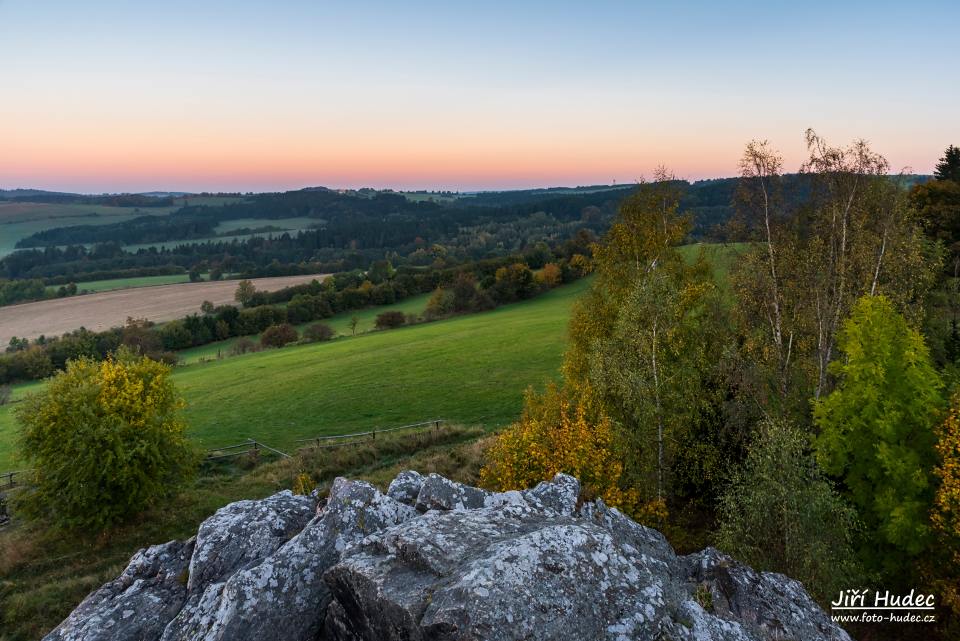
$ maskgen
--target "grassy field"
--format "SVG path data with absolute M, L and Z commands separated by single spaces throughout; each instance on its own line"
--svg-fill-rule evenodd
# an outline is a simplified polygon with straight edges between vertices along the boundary
M 586 280 L 556 289 L 531 301 L 504 306 L 493 311 L 386 331 L 370 332 L 325 343 L 288 347 L 175 368 L 174 379 L 188 403 L 186 414 L 192 437 L 209 448 L 252 437 L 282 449 L 293 449 L 298 438 L 407 423 L 437 417 L 467 424 L 503 425 L 517 417 L 525 387 L 557 377 L 566 337 L 566 328 L 572 303 L 589 285 Z M 0 407 L 0 470 L 16 469 L 23 464 L 15 453 L 12 408 L 15 404 Z M 426 302 L 422 296 L 404 302 L 412 308 Z M 368 323 L 377 310 L 365 311 Z M 341 328 L 345 320 L 342 316 L 333 322 Z M 17 387 L 17 396 L 29 388 Z
M 0 257 L 13 252 L 18 241 L 35 233 L 53 228 L 77 225 L 102 225 L 126 221 L 142 215 L 166 215 L 179 207 L 145 208 L 139 209 L 131 207 L 112 207 L 96 205 L 61 204 L 11 202 L 0 202 Z
M 254 218 L 245 218 L 229 220 L 219 223 L 215 229 L 216 234 L 229 234 L 240 229 L 248 228 L 253 229 L 265 227 L 274 227 L 293 232 L 307 228 L 318 223 L 320 219 L 301 217 L 293 217 L 291 218 L 274 219 Z
M 385 311 L 400 311 L 406 314 L 422 315 L 431 294 L 424 294 L 408 298 L 395 304 L 354 311 L 343 312 L 323 321 L 334 329 L 339 336 L 346 337 L 351 336 L 350 322 L 352 317 L 356 316 L 358 320 L 356 335 L 375 330 L 375 316 Z M 188 364 L 218 358 L 218 354 L 224 357 L 229 356 L 230 349 L 239 338 L 236 337 L 185 350 L 179 352 L 182 364 Z M 296 325 L 299 333 L 317 321 Z M 259 342 L 260 334 L 244 337 Z
M 175 199 L 173 207 L 115 207 L 99 205 L 0 201 L 0 257 L 13 252 L 18 241 L 35 233 L 53 228 L 80 225 L 102 225 L 127 221 L 140 216 L 151 215 L 165 215 L 177 210 L 185 204 L 212 206 L 242 201 L 242 197 L 228 196 L 189 196 Z
M 216 360 L 218 352 L 226 356 L 236 338 L 180 352 L 183 364 L 173 374 L 189 404 L 187 413 L 195 437 L 210 447 L 253 436 L 278 447 L 292 447 L 296 438 L 415 421 L 436 416 L 468 423 L 503 424 L 515 418 L 524 388 L 556 376 L 566 338 L 566 326 L 573 300 L 588 286 L 588 280 L 560 288 L 531 301 L 505 306 L 495 311 L 387 331 L 371 331 L 376 314 L 389 309 L 421 314 L 430 295 L 416 296 L 395 305 L 339 314 L 327 321 L 342 337 L 328 343 L 297 346 Z M 722 284 L 737 254 L 745 250 L 746 244 L 689 245 L 681 249 L 690 261 L 704 250 Z M 14 429 L 10 406 L 0 407 L 0 470 L 15 469 L 20 463 L 12 447 Z M 357 337 L 349 336 L 348 322 L 354 314 L 360 320 Z M 39 385 L 17 386 L 15 395 Z
M 119 278 L 95 281 L 80 282 L 76 283 L 78 291 L 97 292 L 161 285 L 184 283 L 189 282 L 189 274 L 180 274 L 162 275 L 141 277 Z M 56 290 L 60 286 L 50 286 L 47 290 Z

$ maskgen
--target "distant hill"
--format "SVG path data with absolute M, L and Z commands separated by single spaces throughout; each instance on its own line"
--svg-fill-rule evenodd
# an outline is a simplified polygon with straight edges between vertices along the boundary
M 9 190 L 0 189 L 0 200 L 21 200 L 30 198 L 60 197 L 80 197 L 80 194 L 72 194 L 65 192 L 55 192 L 42 190 L 17 188 Z

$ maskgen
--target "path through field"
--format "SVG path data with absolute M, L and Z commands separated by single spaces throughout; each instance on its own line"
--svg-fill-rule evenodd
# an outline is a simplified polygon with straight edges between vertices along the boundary
M 232 303 L 238 280 L 212 282 L 187 283 L 127 289 L 0 307 L 0 346 L 6 346 L 13 336 L 32 339 L 41 335 L 56 336 L 83 327 L 93 331 L 98 331 L 125 324 L 127 317 L 142 318 L 157 322 L 175 319 L 193 313 L 199 313 L 202 302 L 208 300 L 217 305 Z M 316 279 L 322 280 L 326 274 L 252 279 L 256 289 L 270 291 Z

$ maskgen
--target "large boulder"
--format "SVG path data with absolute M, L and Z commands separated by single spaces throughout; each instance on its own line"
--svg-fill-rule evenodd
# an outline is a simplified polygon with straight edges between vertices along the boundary
M 779 574 L 757 572 L 710 548 L 692 555 L 678 556 L 660 533 L 635 522 L 599 501 L 581 502 L 579 481 L 563 474 L 530 490 L 494 493 L 431 475 L 403 472 L 384 495 L 368 483 L 336 479 L 325 503 L 316 509 L 314 499 L 282 493 L 260 501 L 242 501 L 223 508 L 201 526 L 195 541 L 169 543 L 139 551 L 121 577 L 90 595 L 47 639 L 61 641 L 104 639 L 181 641 L 190 640 L 444 640 L 653 639 L 755 641 L 791 638 L 815 641 L 844 641 L 850 638 L 815 604 L 799 583 Z
M 195 604 L 189 603 L 167 627 L 162 641 L 289 639 L 313 639 L 321 627 L 329 600 L 329 590 L 323 579 L 324 572 L 336 563 L 348 545 L 369 534 L 412 518 L 417 514 L 414 509 L 382 494 L 369 484 L 340 478 L 335 481 L 325 506 L 295 537 L 255 565 L 236 572 L 223 582 L 209 585 Z
M 289 491 L 285 491 L 258 501 L 246 500 L 228 504 L 202 523 L 197 533 L 195 548 L 190 562 L 188 588 L 191 592 L 195 592 L 210 584 L 230 576 L 238 570 L 256 563 L 273 552 L 302 530 L 315 513 L 316 505 L 312 498 L 295 495 Z

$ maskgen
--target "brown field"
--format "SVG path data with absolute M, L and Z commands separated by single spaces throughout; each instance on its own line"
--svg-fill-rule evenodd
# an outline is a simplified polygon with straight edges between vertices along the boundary
M 187 283 L 136 288 L 0 307 L 0 346 L 6 346 L 12 337 L 35 339 L 41 335 L 56 336 L 83 327 L 95 331 L 123 325 L 128 317 L 145 318 L 155 322 L 172 320 L 193 313 L 199 313 L 201 304 L 207 300 L 215 304 L 233 303 L 238 280 L 213 282 Z M 323 279 L 326 274 L 262 278 L 252 280 L 258 290 L 272 291 L 291 285 L 305 283 L 313 279 Z

